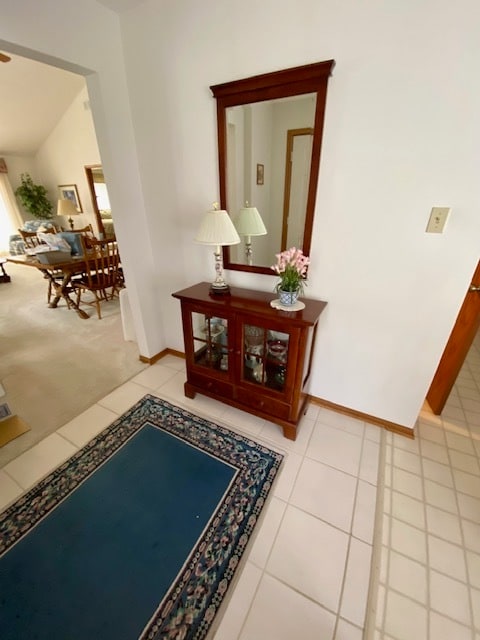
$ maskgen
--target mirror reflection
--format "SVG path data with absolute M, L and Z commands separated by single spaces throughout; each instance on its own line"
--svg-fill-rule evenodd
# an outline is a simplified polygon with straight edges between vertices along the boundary
M 228 210 L 234 223 L 241 209 L 256 208 L 267 233 L 239 232 L 243 240 L 242 244 L 223 248 L 225 269 L 275 275 L 269 266 L 275 261 L 275 254 L 294 246 L 309 256 L 315 207 L 328 79 L 334 64 L 333 60 L 321 62 L 255 76 L 209 87 L 217 102 L 217 121 L 220 199 L 222 208 Z
M 303 247 L 306 209 L 310 174 L 316 95 L 312 93 L 304 95 L 230 107 L 226 111 L 227 202 L 229 212 L 242 239 L 242 244 L 230 247 L 230 259 L 233 263 L 254 264 L 267 267 L 271 265 L 275 254 L 291 246 Z M 252 220 L 251 230 L 240 213 L 246 211 L 247 203 L 256 208 L 267 231 L 260 234 Z
M 86 165 L 85 170 L 90 191 L 92 203 L 97 225 L 99 238 L 110 238 L 115 236 L 115 233 L 107 187 L 105 180 L 103 169 L 101 165 Z

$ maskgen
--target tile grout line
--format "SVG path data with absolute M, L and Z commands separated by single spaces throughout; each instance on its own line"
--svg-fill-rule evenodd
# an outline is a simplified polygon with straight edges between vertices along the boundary
M 426 626 L 427 636 L 426 640 L 437 640 L 431 638 L 431 618 L 430 614 L 431 608 L 430 573 L 430 568 L 431 564 L 430 559 L 429 536 L 429 530 L 427 508 L 428 504 L 427 499 L 425 483 L 425 477 L 424 458 L 422 452 L 422 438 L 419 436 L 419 451 L 421 475 L 421 480 L 423 504 L 423 508 L 425 527 L 425 531 L 424 536 L 426 548 L 426 556 L 425 569 L 426 573 L 425 577 L 426 581 L 426 591 L 425 595 L 426 601 L 424 606 L 426 610 Z
M 251 611 L 262 580 L 265 575 L 269 576 L 300 595 L 324 609 L 328 611 L 328 609 L 307 595 L 296 589 L 276 576 L 270 573 L 267 569 L 270 558 L 272 554 L 275 543 L 277 539 L 288 508 L 290 506 L 298 508 L 291 504 L 290 501 L 294 486 L 297 479 L 306 456 L 305 454 L 308 448 L 313 432 L 313 428 L 306 445 L 305 453 L 301 456 L 302 460 L 295 474 L 287 500 L 278 499 L 285 503 L 285 506 L 267 555 L 265 561 L 264 566 L 260 567 L 250 560 L 250 562 L 260 570 L 261 574 L 254 592 L 240 626 L 236 640 L 240 640 L 242 634 Z M 247 557 L 247 562 L 249 561 L 249 557 Z M 316 418 L 314 422 L 316 423 Z
M 453 462 L 450 450 L 457 450 L 450 446 L 446 436 L 444 420 L 441 420 L 440 425 L 435 425 L 441 427 L 443 437 L 443 441 L 442 445 L 447 454 L 449 472 L 452 478 L 452 487 L 450 487 L 430 478 L 427 479 L 435 485 L 451 490 L 455 494 L 456 515 L 460 528 L 463 552 L 466 571 L 466 585 L 469 590 L 469 600 L 471 624 L 470 628 L 472 640 L 480 638 L 475 633 L 474 620 L 472 610 L 470 575 L 466 558 L 467 549 L 465 543 L 465 537 L 463 531 L 462 520 L 469 520 L 469 518 L 462 518 L 459 502 L 459 495 L 464 493 L 457 490 L 457 483 L 455 479 Z M 427 624 L 428 637 L 430 638 L 431 634 L 430 621 L 431 602 L 430 585 L 430 577 L 431 563 L 428 539 L 429 534 L 427 514 L 426 483 L 427 478 L 424 461 L 432 458 L 424 456 L 420 450 L 422 492 L 423 498 L 423 508 L 425 523 L 425 527 L 423 533 L 426 546 L 426 568 L 427 573 L 426 582 L 427 593 L 426 594 Z M 379 628 L 379 621 L 377 616 L 377 626 L 378 638 L 382 637 L 385 632 L 386 612 L 388 605 L 388 589 L 390 589 L 390 556 L 392 548 L 391 530 L 392 512 L 385 514 L 388 519 L 389 527 L 388 546 L 386 556 L 383 561 L 387 563 L 385 576 L 384 577 L 386 585 L 386 593 L 384 597 L 384 616 Z M 472 433 L 471 422 L 467 418 L 463 403 L 459 394 L 459 401 L 463 416 L 471 440 L 475 440 Z M 386 484 L 383 488 L 384 497 L 387 490 L 393 491 L 393 473 L 396 466 L 394 462 L 394 455 L 392 450 L 392 458 L 390 470 L 391 478 L 389 490 Z M 420 447 L 422 441 L 434 442 L 435 444 L 439 444 L 436 439 L 420 437 L 419 441 Z M 475 458 L 480 458 L 480 449 L 473 446 Z M 452 516 L 453 514 L 442 507 L 434 507 Z M 449 617 L 447 618 L 458 624 L 462 624 L 459 620 Z M 407 495 L 411 499 L 417 499 L 413 496 L 400 491 L 403 495 Z M 456 417 L 450 420 L 454 423 L 459 419 Z M 436 533 L 435 533 L 435 538 L 444 539 Z M 447 574 L 443 574 L 453 580 L 455 578 Z M 445 539 L 450 544 L 454 544 L 451 540 Z M 473 497 L 472 494 L 465 493 L 466 496 Z M 476 385 L 478 391 L 480 387 Z M 437 640 L 432 637 L 431 640 Z
M 360 481 L 361 465 L 365 442 L 365 424 L 364 427 L 362 443 L 360 450 L 357 475 L 356 478 L 353 506 L 350 520 L 348 537 L 348 541 L 344 567 L 342 581 L 340 589 L 338 604 L 338 610 L 335 617 L 335 622 L 333 634 L 333 638 L 336 638 L 340 614 L 342 607 L 346 578 L 348 570 L 353 532 L 353 523 L 357 504 L 359 481 Z M 370 575 L 371 577 L 372 566 L 370 566 Z M 365 618 L 363 624 L 365 629 Z M 367 606 L 368 604 L 368 598 L 367 600 Z
M 365 640 L 369 640 L 374 632 L 377 613 L 378 596 L 380 585 L 380 579 L 382 548 L 382 524 L 384 513 L 385 471 L 386 453 L 386 436 L 383 429 L 380 435 L 376 493 L 376 500 L 372 541 L 371 545 L 372 547 L 371 568 L 364 629 L 364 636 Z
M 389 487 L 390 493 L 389 514 L 384 514 L 383 525 L 387 520 L 388 526 L 387 536 L 388 544 L 386 550 L 384 559 L 386 564 L 385 569 L 385 577 L 384 594 L 383 609 L 380 622 L 381 633 L 384 634 L 387 620 L 388 598 L 388 590 L 390 571 L 390 560 L 392 544 L 392 506 L 393 484 L 393 473 L 394 469 L 393 460 L 393 434 L 388 434 L 390 459 L 388 473 L 389 471 Z
M 466 580 L 466 584 L 468 591 L 468 600 L 470 619 L 470 623 L 472 634 L 472 640 L 475 640 L 475 623 L 472 596 L 472 587 L 470 577 L 470 571 L 468 561 L 466 542 L 464 532 L 464 528 L 462 522 L 463 519 L 461 513 L 457 489 L 450 451 L 450 447 L 447 441 L 447 454 L 450 464 L 455 491 L 454 493 L 458 516 L 460 532 L 462 542 L 464 563 L 465 563 Z M 462 408 L 464 412 L 461 396 L 460 401 L 462 404 Z M 473 447 L 474 451 L 475 447 Z
M 387 517 L 388 526 L 387 537 L 388 542 L 387 551 L 385 555 L 386 564 L 385 571 L 385 590 L 383 608 L 381 620 L 381 631 L 384 635 L 387 622 L 388 599 L 390 578 L 390 567 L 392 543 L 392 506 L 394 483 L 394 445 L 393 434 L 389 434 L 390 454 L 389 472 L 390 476 L 389 480 L 390 488 L 390 498 L 389 513 Z

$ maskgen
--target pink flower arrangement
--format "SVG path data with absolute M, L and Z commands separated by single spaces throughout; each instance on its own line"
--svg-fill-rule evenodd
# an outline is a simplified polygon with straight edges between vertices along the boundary
M 293 292 L 298 290 L 301 293 L 306 280 L 307 271 L 310 261 L 309 257 L 303 255 L 303 251 L 294 247 L 275 255 L 277 259 L 276 264 L 270 267 L 280 276 L 280 281 L 275 288 L 277 292 L 281 290 L 286 291 Z

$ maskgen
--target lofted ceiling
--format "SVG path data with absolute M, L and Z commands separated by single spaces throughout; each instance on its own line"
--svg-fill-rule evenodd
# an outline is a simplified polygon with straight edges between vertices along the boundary
M 85 82 L 82 76 L 13 54 L 8 51 L 1 51 L 11 58 L 10 62 L 0 62 L 0 155 L 34 155 L 53 129 L 66 110 L 84 86 Z M 96 0 L 100 4 L 119 15 L 146 1 L 144 0 Z
M 0 63 L 0 155 L 34 155 L 53 129 L 66 110 L 84 86 L 86 82 L 82 76 L 6 52 L 11 57 L 11 62 Z

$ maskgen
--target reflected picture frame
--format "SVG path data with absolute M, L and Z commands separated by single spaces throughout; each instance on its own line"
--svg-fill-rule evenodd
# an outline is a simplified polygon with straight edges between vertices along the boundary
M 77 188 L 76 184 L 67 184 L 65 185 L 58 185 L 59 197 L 61 199 L 67 199 L 71 200 L 74 204 L 79 214 L 83 212 Z
M 257 164 L 256 167 L 256 184 L 259 185 L 264 185 L 264 165 L 262 164 Z

